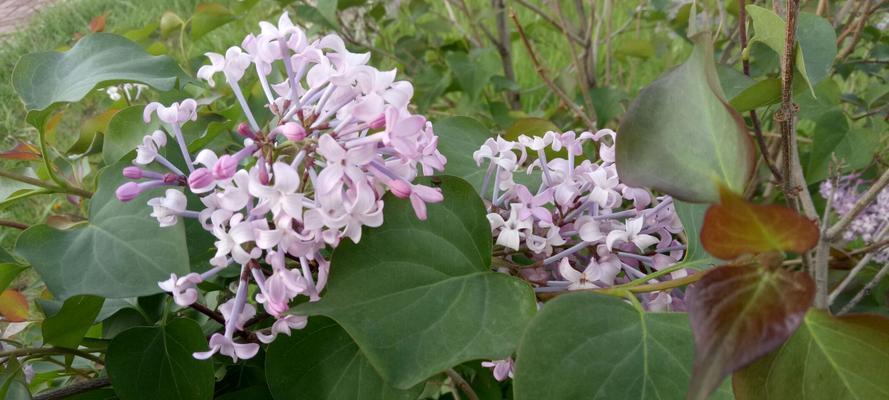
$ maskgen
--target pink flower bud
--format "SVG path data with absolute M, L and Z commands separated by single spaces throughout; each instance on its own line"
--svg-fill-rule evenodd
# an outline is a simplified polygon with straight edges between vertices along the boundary
M 213 167 L 213 177 L 218 180 L 222 180 L 229 179 L 234 176 L 238 164 L 238 160 L 230 155 L 226 154 L 221 156 Z
M 166 173 L 165 175 L 164 173 L 162 180 L 164 184 L 173 185 L 178 183 L 180 178 L 180 176 L 173 173 Z
M 255 139 L 256 137 L 255 133 L 252 130 L 248 124 L 244 122 L 243 122 L 238 126 L 237 131 L 237 133 L 241 136 L 246 138 Z
M 123 170 L 123 176 L 124 176 L 131 179 L 139 179 L 143 177 L 143 172 L 141 168 L 134 166 L 128 166 L 130 167 L 125 167 Z
M 276 128 L 276 130 L 286 138 L 291 141 L 297 142 L 303 140 L 306 136 L 306 132 L 304 128 L 300 125 L 294 122 L 288 122 Z
M 139 196 L 142 190 L 142 188 L 138 183 L 134 182 L 128 182 L 118 187 L 115 193 L 116 197 L 123 202 L 127 202 Z
M 411 195 L 412 190 L 410 184 L 400 179 L 391 179 L 387 184 L 391 192 L 397 197 L 402 199 L 407 198 Z
M 212 184 L 214 180 L 212 172 L 207 168 L 202 167 L 194 170 L 189 176 L 187 181 L 189 186 L 192 190 L 198 190 L 206 187 Z

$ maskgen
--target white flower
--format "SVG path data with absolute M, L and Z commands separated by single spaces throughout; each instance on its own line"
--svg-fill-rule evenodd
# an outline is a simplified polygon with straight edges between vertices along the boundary
M 166 227 L 175 225 L 178 221 L 178 217 L 186 210 L 187 202 L 187 198 L 181 191 L 174 189 L 167 189 L 164 197 L 152 198 L 146 203 L 154 209 L 151 215 L 158 220 L 160 227 Z
M 183 307 L 187 307 L 196 302 L 198 295 L 195 285 L 203 281 L 201 277 L 198 273 L 190 273 L 180 278 L 175 274 L 171 273 L 169 280 L 158 282 L 158 286 L 163 290 L 172 294 L 176 304 Z
M 521 231 L 525 230 L 529 231 L 533 228 L 531 219 L 523 220 L 519 219 L 519 209 L 520 205 L 512 204 L 511 208 L 509 220 L 504 220 L 503 217 L 496 213 L 491 213 L 487 215 L 490 224 L 493 232 L 500 228 L 500 232 L 495 243 L 518 251 L 520 247 Z
M 181 102 L 175 102 L 168 106 L 165 106 L 160 103 L 156 102 L 149 103 L 143 110 L 143 118 L 146 123 L 150 122 L 152 114 L 156 112 L 160 120 L 165 123 L 172 125 L 180 125 L 189 120 L 194 121 L 198 118 L 196 112 L 197 104 L 194 99 L 186 99 Z
M 635 244 L 640 250 L 643 250 L 650 246 L 659 242 L 659 239 L 653 236 L 645 234 L 640 234 L 644 223 L 644 216 L 641 216 L 634 219 L 627 220 L 625 230 L 616 229 L 608 233 L 606 240 L 606 245 L 609 250 L 612 250 L 614 243 L 618 241 L 631 242 Z
M 559 266 L 559 272 L 570 284 L 568 287 L 569 290 L 594 289 L 599 287 L 592 282 L 599 280 L 599 269 L 591 263 L 583 272 L 579 272 L 570 265 L 568 257 L 566 257 L 561 259 Z
M 224 56 L 220 54 L 209 52 L 204 54 L 210 59 L 211 65 L 202 66 L 198 71 L 196 75 L 198 78 L 206 80 L 211 87 L 216 86 L 213 77 L 217 72 L 222 72 L 228 82 L 232 83 L 240 80 L 251 63 L 250 56 L 242 51 L 240 47 L 234 46 L 229 48 Z
M 166 145 L 167 136 L 162 130 L 155 130 L 152 134 L 144 136 L 142 144 L 137 146 L 136 149 L 137 154 L 134 163 L 141 165 L 147 165 L 153 162 L 158 155 L 158 150 Z

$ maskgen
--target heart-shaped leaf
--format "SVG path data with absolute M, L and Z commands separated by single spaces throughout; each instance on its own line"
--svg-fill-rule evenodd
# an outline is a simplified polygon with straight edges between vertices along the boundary
M 106 360 L 106 367 L 114 389 L 118 396 L 124 400 L 153 400 L 157 399 L 186 400 L 213 399 L 214 377 L 213 363 L 209 360 L 199 360 L 193 357 L 193 352 L 205 350 L 207 345 L 200 326 L 192 320 L 182 318 L 173 320 L 166 325 L 155 327 L 138 327 L 130 329 L 116 336 L 109 345 Z
M 733 384 L 737 399 L 742 400 L 803 398 L 809 400 L 884 399 L 889 397 L 889 319 L 880 316 L 863 314 L 833 317 L 820 310 L 812 309 L 806 314 L 803 324 L 783 346 L 734 374 Z
M 80 224 L 68 230 L 59 230 L 44 224 L 32 226 L 19 236 L 15 250 L 34 267 L 55 297 L 62 300 L 75 295 L 90 294 L 110 298 L 142 296 L 161 292 L 156 282 L 169 278 L 170 273 L 184 274 L 189 272 L 189 263 L 183 224 L 162 228 L 150 214 L 152 209 L 144 204 L 146 200 L 163 192 L 163 188 L 150 190 L 131 202 L 123 203 L 116 198 L 114 192 L 125 179 L 120 172 L 129 160 L 124 160 L 104 169 L 99 176 L 98 190 L 91 200 L 89 222 Z
M 173 89 L 179 82 L 183 83 L 190 80 L 169 56 L 151 56 L 137 44 L 123 37 L 107 33 L 95 33 L 86 36 L 65 53 L 53 51 L 32 53 L 21 57 L 12 74 L 12 84 L 28 111 L 28 121 L 40 130 L 44 129 L 44 124 L 52 106 L 61 103 L 78 101 L 99 85 L 123 82 L 139 82 L 163 91 Z
M 269 347 L 266 358 L 266 378 L 273 397 L 278 400 L 301 399 L 311 399 L 324 400 L 330 399 L 395 400 L 412 400 L 417 398 L 422 388 L 421 384 L 409 390 L 399 390 L 388 385 L 371 365 L 349 335 L 332 320 L 322 317 L 312 317 L 305 329 L 293 332 L 290 336 L 279 336 Z
M 517 353 L 514 387 L 515 400 L 632 399 L 680 399 L 686 392 L 693 352 L 692 339 L 686 315 L 679 313 L 643 313 L 619 299 L 588 292 L 577 292 L 559 296 L 546 304 L 528 326 Z M 726 389 L 717 393 L 715 399 L 732 398 Z
M 745 254 L 765 253 L 771 251 L 790 251 L 802 253 L 814 247 L 819 237 L 819 231 L 815 224 L 792 209 L 776 205 L 760 205 L 750 203 L 724 187 L 720 187 L 721 203 L 711 206 L 706 213 L 701 231 L 701 241 L 705 249 L 715 257 L 729 260 Z
M 623 118 L 618 132 L 616 144 L 616 165 L 621 179 L 629 186 L 648 187 L 665 192 L 679 199 L 694 202 L 714 202 L 718 200 L 717 184 L 722 184 L 740 192 L 752 173 L 755 153 L 742 118 L 727 104 L 717 76 L 713 58 L 713 50 L 709 34 L 703 33 L 693 37 L 695 48 L 687 61 L 659 78 L 641 91 Z
M 444 202 L 428 205 L 428 221 L 416 219 L 409 202 L 389 196 L 386 201 L 384 224 L 378 228 L 366 230 L 359 244 L 343 243 L 334 252 L 327 292 L 320 302 L 298 305 L 297 312 L 327 316 L 335 320 L 355 341 L 362 352 L 385 380 L 397 388 L 408 389 L 432 375 L 468 360 L 505 358 L 515 350 L 524 327 L 536 310 L 535 298 L 528 284 L 509 276 L 491 271 L 492 241 L 484 207 L 477 194 L 467 182 L 454 177 L 432 177 L 432 184 L 442 188 Z
M 695 341 L 695 358 L 693 375 L 689 387 L 687 399 L 707 399 L 710 393 L 717 388 L 727 375 L 780 346 L 797 329 L 813 300 L 814 283 L 806 272 L 792 272 L 784 269 L 758 266 L 723 266 L 708 271 L 705 276 L 687 290 L 686 297 L 691 325 Z

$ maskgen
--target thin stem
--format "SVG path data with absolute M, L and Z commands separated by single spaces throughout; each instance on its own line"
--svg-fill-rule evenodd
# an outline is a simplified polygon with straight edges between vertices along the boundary
M 569 96 L 548 77 L 546 70 L 540 62 L 515 13 L 511 11 L 510 15 L 514 23 L 538 75 L 556 96 L 560 98 L 561 102 L 567 107 L 591 129 L 596 126 L 595 121 L 592 121 L 574 102 Z
M 67 398 L 77 394 L 112 385 L 108 377 L 103 377 L 75 383 L 53 391 L 41 394 L 35 397 L 34 400 L 54 400 Z
M 785 196 L 789 202 L 793 202 L 797 197 L 794 186 L 793 165 L 793 158 L 791 154 L 794 146 L 795 115 L 798 108 L 793 104 L 792 93 L 792 81 L 793 83 L 796 38 L 797 16 L 799 8 L 799 0 L 788 0 L 787 7 L 784 49 L 781 60 L 781 107 L 776 116 L 780 124 L 782 138 L 783 164 L 783 175 L 787 177 L 783 182 L 783 188 Z
M 886 263 L 871 280 L 838 312 L 839 316 L 848 312 L 863 299 L 865 295 L 871 291 L 889 272 L 889 263 Z
M 753 127 L 756 140 L 760 150 L 763 161 L 767 166 L 778 183 L 782 182 L 782 176 L 779 170 L 771 161 L 769 155 L 768 147 L 765 141 L 758 116 L 755 110 L 750 110 L 749 114 Z M 738 24 L 740 44 L 742 56 L 742 65 L 743 73 L 750 78 L 750 68 L 749 59 L 743 56 L 743 52 L 747 50 L 748 42 L 746 28 L 746 19 L 745 0 L 738 0 L 739 9 Z
M 62 193 L 73 194 L 81 197 L 88 198 L 92 197 L 93 193 L 77 187 L 55 185 L 35 178 L 13 173 L 0 169 L 0 177 L 3 177 L 35 186 L 47 189 L 54 193 Z
M 492 0 L 492 5 L 496 13 L 497 39 L 494 43 L 503 64 L 504 76 L 511 81 L 516 81 L 511 52 L 511 44 L 506 17 L 506 8 L 504 0 Z M 521 108 L 521 104 L 518 90 L 509 90 L 507 93 L 507 98 L 512 109 L 517 110 Z
M 17 229 L 22 230 L 28 229 L 30 226 L 26 224 L 15 221 L 3 219 L 0 219 L 0 226 L 3 226 Z
M 590 82 L 586 69 L 583 65 L 579 55 L 570 37 L 568 29 L 568 23 L 560 1 L 553 1 L 550 6 L 556 9 L 560 20 L 563 33 L 566 37 L 572 58 L 572 60 L 580 82 Z M 592 102 L 587 84 L 579 84 L 587 114 L 592 120 L 596 120 L 595 109 Z M 590 129 L 595 128 L 590 126 Z
M 474 391 L 469 383 L 459 374 L 454 370 L 454 369 L 450 368 L 445 371 L 448 376 L 459 389 L 465 393 L 470 400 L 479 400 L 478 395 Z
M 0 358 L 15 357 L 33 355 L 75 355 L 89 360 L 101 365 L 104 365 L 104 360 L 89 353 L 92 352 L 103 352 L 104 350 L 93 349 L 81 350 L 58 347 L 50 347 L 46 348 L 23 348 L 0 352 Z
M 857 275 L 872 259 L 874 253 L 866 253 L 840 283 L 830 294 L 828 298 L 828 305 L 832 304 L 842 292 L 852 281 Z M 877 240 L 886 239 L 882 241 L 889 244 L 889 238 L 885 237 L 889 231 L 889 224 L 886 225 L 875 237 Z M 860 250 L 865 250 L 865 248 Z
M 556 19 L 551 16 L 547 14 L 541 9 L 535 5 L 530 3 L 525 0 L 514 0 L 515 2 L 531 11 L 540 16 L 544 20 L 555 27 L 555 28 L 562 29 L 563 27 Z M 565 31 L 569 38 L 579 44 L 584 45 L 585 41 L 582 37 L 573 32 L 569 31 L 566 28 Z
M 832 241 L 839 237 L 843 232 L 860 213 L 872 203 L 883 189 L 889 185 L 889 168 L 881 176 L 865 193 L 853 206 L 851 210 L 847 213 L 836 223 L 827 230 L 826 235 L 827 240 Z

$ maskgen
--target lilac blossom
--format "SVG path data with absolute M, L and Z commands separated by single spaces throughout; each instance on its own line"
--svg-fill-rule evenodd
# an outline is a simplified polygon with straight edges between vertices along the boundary
M 860 240 L 866 243 L 873 243 L 885 239 L 885 235 L 879 236 L 884 230 L 889 222 L 889 188 L 885 188 L 877 195 L 876 199 L 854 218 L 842 235 L 842 240 L 848 243 L 856 240 Z M 851 174 L 838 178 L 835 184 L 833 180 L 825 180 L 820 187 L 820 195 L 826 199 L 833 196 L 832 209 L 841 217 L 849 213 L 864 193 L 869 187 L 869 183 L 857 174 Z M 874 252 L 872 258 L 876 263 L 889 263 L 889 247 Z
M 397 80 L 396 70 L 380 71 L 368 64 L 370 53 L 351 53 L 336 34 L 312 39 L 284 13 L 276 24 L 261 22 L 261 33 L 248 35 L 240 45 L 229 48 L 224 54 L 207 53 L 210 64 L 200 68 L 196 76 L 216 88 L 215 78 L 221 75 L 246 119 L 236 129 L 244 145 L 224 153 L 202 148 L 193 155 L 186 145 L 182 127 L 198 119 L 199 102 L 191 98 L 170 104 L 148 103 L 143 112 L 146 123 L 157 117 L 163 129 L 146 136 L 136 150 L 135 166 L 126 167 L 122 174 L 130 180 L 117 188 L 118 200 L 131 201 L 150 189 L 165 188 L 164 195 L 146 201 L 161 227 L 176 225 L 181 218 L 194 218 L 215 237 L 215 251 L 209 271 L 176 276 L 157 284 L 180 306 L 189 306 L 202 300 L 196 284 L 215 278 L 224 269 L 241 267 L 232 297 L 223 293 L 223 303 L 217 307 L 225 322 L 223 332 L 211 335 L 208 351 L 193 354 L 203 360 L 218 353 L 236 360 L 254 357 L 260 344 L 239 342 L 258 306 L 274 320 L 270 327 L 253 331 L 260 342 L 267 343 L 306 326 L 307 317 L 289 312 L 291 305 L 301 298 L 318 301 L 328 280 L 330 262 L 324 257 L 345 238 L 360 242 L 363 227 L 379 227 L 383 222 L 384 195 L 388 191 L 410 203 L 419 219 L 426 219 L 426 204 L 443 201 L 440 189 L 415 182 L 417 177 L 442 171 L 447 160 L 437 149 L 438 140 L 431 123 L 423 116 L 410 113 L 411 83 Z M 242 79 L 255 74 L 272 116 L 271 121 L 258 121 L 240 86 Z M 168 135 L 173 137 L 185 164 L 178 166 L 166 158 Z M 562 244 L 555 231 L 544 236 L 544 247 Z M 284 81 L 274 82 L 276 69 L 284 73 Z M 529 198 L 530 204 L 541 204 L 542 199 Z

